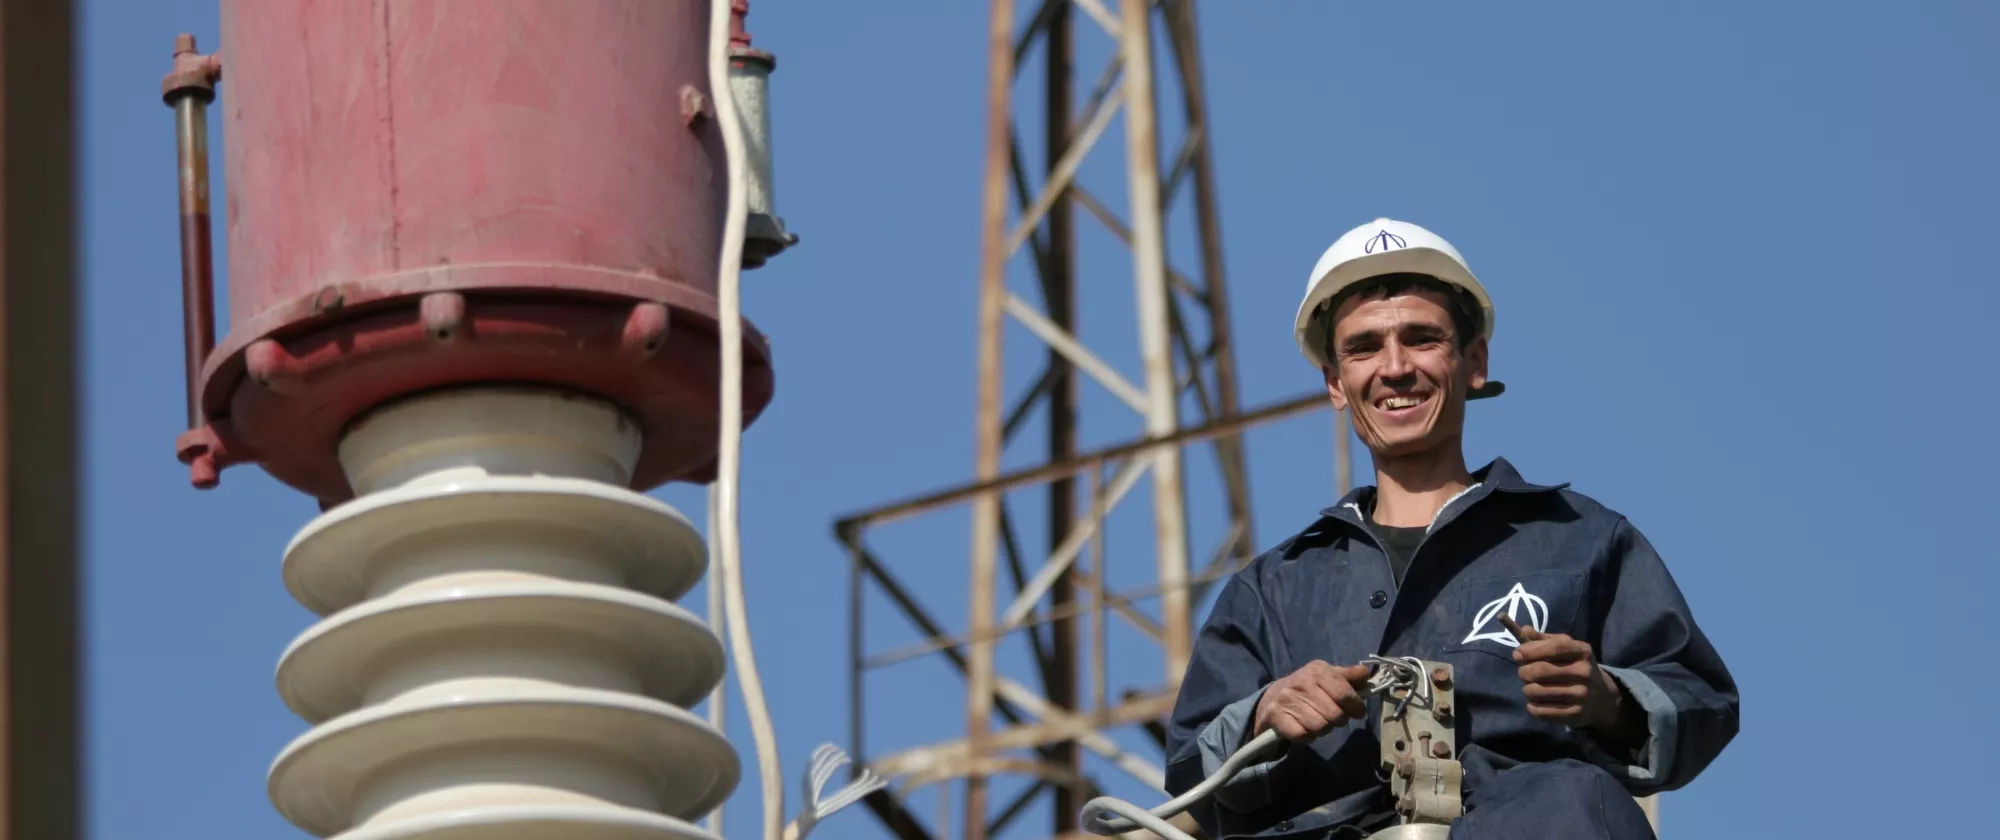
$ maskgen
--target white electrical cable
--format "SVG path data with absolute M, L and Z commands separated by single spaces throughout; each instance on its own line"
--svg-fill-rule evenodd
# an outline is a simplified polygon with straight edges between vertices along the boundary
M 731 0 L 711 0 L 708 48 L 708 77 L 718 125 L 724 141 L 727 195 L 717 280 L 717 316 L 721 349 L 721 401 L 717 472 L 713 495 L 715 523 L 713 580 L 722 583 L 727 617 L 726 633 L 753 733 L 760 774 L 764 836 L 768 840 L 781 840 L 785 832 L 784 785 L 774 729 L 751 644 L 741 570 L 739 491 L 742 409 L 743 342 L 740 297 L 741 264 L 747 215 L 744 181 L 745 144 L 729 77 Z
M 1080 817 L 1085 831 L 1102 836 L 1111 836 L 1143 828 L 1169 840 L 1195 840 L 1165 820 L 1182 813 L 1232 779 L 1245 768 L 1260 762 L 1280 751 L 1283 739 L 1276 730 L 1267 730 L 1233 753 L 1215 772 L 1191 789 L 1166 803 L 1147 810 L 1127 801 L 1108 796 L 1101 796 L 1090 801 L 1082 809 Z M 1370 695 L 1383 693 L 1400 686 L 1411 689 L 1397 709 L 1397 716 L 1413 697 L 1421 696 L 1420 702 L 1429 702 L 1429 681 L 1424 678 L 1422 661 L 1412 657 L 1386 657 L 1370 655 L 1368 659 L 1377 669 L 1367 682 L 1366 693 Z
M 1217 771 L 1187 792 L 1149 811 L 1127 801 L 1108 796 L 1101 796 L 1088 802 L 1080 813 L 1085 830 L 1095 834 L 1109 836 L 1143 828 L 1170 840 L 1194 840 L 1165 819 L 1180 814 L 1232 779 L 1246 767 L 1261 762 L 1267 755 L 1277 753 L 1284 740 L 1276 730 L 1267 730 L 1231 755 Z
M 706 589 L 707 617 L 715 632 L 726 641 L 729 636 L 724 627 L 728 617 L 722 590 L 712 573 Z M 727 734 L 727 679 L 726 671 L 709 696 L 708 721 L 717 732 Z M 705 821 L 704 828 L 717 838 L 724 837 L 725 804 L 717 806 Z M 707 534 L 714 535 L 717 530 L 717 488 L 711 483 L 707 496 Z M 713 570 L 713 547 L 711 546 L 711 573 Z

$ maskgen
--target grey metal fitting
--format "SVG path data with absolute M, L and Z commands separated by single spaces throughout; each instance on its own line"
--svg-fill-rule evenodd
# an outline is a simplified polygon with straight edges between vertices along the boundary
M 769 76 L 775 68 L 775 58 L 768 52 L 738 45 L 731 50 L 729 82 L 740 116 L 745 147 L 745 194 L 747 215 L 742 266 L 746 269 L 760 268 L 767 260 L 797 243 L 798 237 L 787 230 L 775 207 L 771 124 L 768 97 Z

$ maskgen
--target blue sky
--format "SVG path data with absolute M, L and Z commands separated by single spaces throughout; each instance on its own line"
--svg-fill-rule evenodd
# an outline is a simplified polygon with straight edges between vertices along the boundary
M 1306 270 L 1339 232 L 1381 214 L 1413 220 L 1453 240 L 1497 299 L 1493 366 L 1511 393 L 1471 409 L 1468 457 L 1508 456 L 1532 481 L 1567 481 L 1631 517 L 1661 551 L 1744 691 L 1742 734 L 1705 776 L 1665 802 L 1666 837 L 1969 835 L 1987 820 L 1947 803 L 1984 801 L 1992 781 L 1979 764 L 2000 731 L 1980 700 L 2000 686 L 1977 656 L 2000 639 L 1984 616 L 2000 578 L 1992 545 L 1969 526 L 1993 514 L 1991 320 L 2000 303 L 1988 254 L 1995 227 L 1999 10 L 1987 3 L 1716 2 L 1675 4 L 1209 3 L 1200 8 L 1244 404 L 1270 403 L 1316 387 L 1288 332 Z M 846 564 L 829 531 L 836 515 L 966 479 L 971 470 L 985 4 L 756 2 L 750 29 L 781 60 L 774 87 L 779 203 L 802 245 L 746 279 L 746 312 L 775 342 L 779 396 L 747 438 L 743 520 L 754 633 L 792 776 L 818 741 L 846 742 Z M 176 31 L 216 44 L 215 0 L 88 0 L 82 4 L 90 825 L 94 839 L 198 840 L 300 837 L 264 799 L 267 763 L 302 728 L 271 687 L 277 654 L 312 618 L 284 594 L 277 566 L 286 540 L 317 512 L 311 501 L 246 468 L 199 494 L 170 454 L 182 417 L 172 125 L 157 93 Z M 1322 412 L 1262 428 L 1248 439 L 1260 544 L 1305 526 L 1332 495 L 1330 415 Z M 876 544 L 927 602 L 962 627 L 967 517 L 957 510 L 884 528 Z M 871 749 L 957 736 L 964 694 L 935 666 L 907 666 L 870 682 Z M 1111 240 L 1082 220 L 1086 340 L 1131 379 L 1139 376 L 1129 273 Z M 1150 564 L 1144 486 L 1109 531 L 1114 581 L 1143 581 Z M 1089 390 L 1086 446 L 1132 435 L 1131 413 Z M 914 632 L 875 604 L 867 627 L 872 651 L 911 641 Z M 1114 636 L 1114 680 L 1158 670 L 1146 647 Z M 1083 174 L 1100 195 L 1123 199 L 1115 142 Z M 750 837 L 758 811 L 750 773 L 730 806 L 731 836 Z M 1080 75 L 1092 76 L 1107 52 L 1101 34 L 1079 17 Z M 1035 354 L 1024 332 L 1010 332 L 1010 391 L 1032 374 Z M 820 829 L 828 839 L 882 834 L 859 810 Z M 702 490 L 678 485 L 655 494 L 702 522 Z M 1217 531 L 1215 506 L 1196 506 L 1197 553 Z M 1011 837 L 1040 836 L 1046 813 L 1022 818 Z M 1212 486 L 1210 463 L 1198 449 L 1189 474 Z M 1191 266 L 1183 223 L 1173 253 Z M 740 708 L 730 733 L 749 752 Z

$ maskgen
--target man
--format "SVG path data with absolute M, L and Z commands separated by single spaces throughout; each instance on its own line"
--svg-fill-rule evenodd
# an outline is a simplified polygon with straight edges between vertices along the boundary
M 1169 727 L 1167 786 L 1177 796 L 1214 772 L 1231 753 L 1269 728 L 1290 742 L 1284 755 L 1248 769 L 1193 812 L 1209 836 L 1360 837 L 1396 822 L 1366 689 L 1366 655 L 1413 656 L 1453 665 L 1466 813 L 1450 829 L 1451 838 L 1650 838 L 1653 834 L 1633 796 L 1680 788 L 1710 764 L 1737 732 L 1738 700 L 1733 678 L 1696 623 L 1660 557 L 1625 517 L 1564 486 L 1530 484 L 1504 458 L 1469 472 L 1461 448 L 1466 401 L 1500 395 L 1504 387 L 1487 376 L 1494 311 L 1489 297 L 1452 245 L 1417 225 L 1382 219 L 1347 232 L 1327 250 L 1313 270 L 1294 328 L 1300 349 L 1322 371 L 1332 405 L 1347 412 L 1372 456 L 1377 486 L 1355 489 L 1302 532 L 1259 557 L 1227 582 L 1198 638 Z

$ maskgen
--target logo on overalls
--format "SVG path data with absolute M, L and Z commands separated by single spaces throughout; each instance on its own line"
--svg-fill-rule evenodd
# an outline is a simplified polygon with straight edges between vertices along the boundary
M 1505 627 L 1496 620 L 1503 611 L 1507 617 L 1539 632 L 1547 632 L 1548 609 L 1544 600 L 1525 591 L 1524 587 L 1517 581 L 1506 595 L 1487 604 L 1477 611 L 1472 623 L 1472 631 L 1461 644 L 1468 644 L 1481 640 L 1493 641 L 1509 647 L 1518 647 L 1519 642 Z M 1525 609 L 1526 621 L 1520 613 Z
M 1364 253 L 1371 254 L 1380 251 L 1405 248 L 1407 244 L 1405 239 L 1385 229 L 1379 231 L 1364 244 Z

